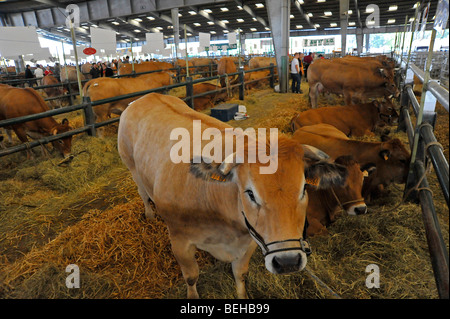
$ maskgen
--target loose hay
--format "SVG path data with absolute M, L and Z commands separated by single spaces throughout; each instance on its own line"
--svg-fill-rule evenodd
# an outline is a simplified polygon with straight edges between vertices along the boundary
M 34 161 L 24 161 L 25 155 L 20 153 L 0 160 L 0 213 L 0 297 L 7 298 L 186 298 L 186 288 L 178 265 L 171 251 L 166 227 L 160 219 L 152 223 L 143 218 L 144 208 L 130 173 L 122 164 L 117 154 L 116 137 L 112 136 L 104 139 L 81 137 L 74 139 L 74 153 L 86 150 L 65 167 L 54 166 L 55 158 L 48 159 L 40 157 Z M 398 203 L 402 196 L 402 187 L 390 186 L 385 197 L 376 200 L 370 207 L 373 213 L 362 216 L 346 216 L 339 219 L 329 227 L 329 236 L 311 238 L 313 253 L 308 261 L 308 267 L 323 281 L 343 298 L 438 298 L 436 290 L 419 206 L 407 203 L 391 213 L 383 212 Z M 304 272 L 283 276 L 272 275 L 265 268 L 262 254 L 258 249 L 251 261 L 247 282 L 249 297 L 257 298 L 331 298 L 330 294 Z M 289 121 L 295 113 L 309 108 L 307 94 L 278 94 L 269 89 L 250 92 L 245 101 L 233 100 L 246 106 L 250 119 L 242 121 L 229 121 L 232 126 L 251 127 L 276 127 L 283 133 L 289 133 Z M 230 265 L 220 262 L 200 251 L 196 256 L 200 264 L 199 293 L 202 298 L 236 298 L 235 287 Z M 445 241 L 448 246 L 448 209 L 432 174 L 428 179 L 435 195 L 435 202 Z M 366 266 L 373 263 L 381 267 L 380 289 L 369 289 L 365 286 Z M 78 264 L 81 276 L 81 289 L 69 289 L 65 287 L 66 267 L 70 264 Z M 395 132 L 394 136 L 406 141 L 405 134 Z M 307 85 L 302 83 L 302 90 L 307 93 Z M 338 104 L 341 100 L 333 97 Z

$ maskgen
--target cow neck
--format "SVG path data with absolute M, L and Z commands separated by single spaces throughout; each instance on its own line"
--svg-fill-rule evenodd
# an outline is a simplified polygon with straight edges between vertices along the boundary
M 363 104 L 355 105 L 355 107 L 363 120 L 364 120 L 371 129 L 374 129 L 377 121 L 378 119 L 378 113 L 377 108 L 371 103 L 367 103 L 369 104 Z
M 340 153 L 345 154 L 352 154 L 355 158 L 361 165 L 365 165 L 370 163 L 374 163 L 374 158 L 377 158 L 379 153 L 381 149 L 381 142 L 368 142 L 353 140 L 346 140 L 345 146 L 346 150 Z

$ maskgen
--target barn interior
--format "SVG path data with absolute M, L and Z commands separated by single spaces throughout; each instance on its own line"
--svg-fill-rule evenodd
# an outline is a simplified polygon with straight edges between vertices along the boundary
M 55 62 L 78 65 L 90 58 L 82 53 L 85 48 L 93 47 L 100 51 L 102 44 L 94 45 L 91 40 L 92 28 L 113 31 L 116 51 L 88 61 L 110 61 L 131 55 L 133 68 L 146 59 L 157 59 L 172 63 L 178 60 L 188 60 L 197 56 L 219 60 L 230 55 L 243 58 L 237 65 L 238 73 L 255 56 L 273 57 L 273 66 L 265 83 L 251 89 L 237 83 L 235 88 L 220 88 L 213 69 L 208 71 L 207 82 L 226 93 L 225 104 L 245 105 L 248 119 L 227 121 L 233 127 L 276 128 L 285 135 L 292 136 L 291 119 L 297 114 L 310 109 L 309 84 L 304 77 L 301 83 L 302 94 L 291 93 L 290 58 L 297 51 L 323 53 L 321 48 L 303 45 L 307 39 L 335 39 L 335 46 L 322 54 L 328 59 L 352 55 L 363 57 L 385 55 L 395 60 L 401 94 L 394 102 L 399 114 L 419 128 L 422 121 L 431 123 L 435 141 L 441 145 L 441 155 L 427 158 L 427 190 L 418 192 L 414 200 L 406 200 L 407 184 L 392 183 L 380 197 L 371 200 L 368 214 L 357 216 L 342 216 L 329 226 L 325 235 L 310 237 L 313 254 L 308 258 L 308 270 L 284 276 L 273 275 L 265 269 L 263 253 L 258 249 L 251 259 L 247 283 L 248 297 L 255 299 L 429 299 L 448 298 L 448 249 L 449 245 L 448 194 L 449 129 L 448 92 L 448 14 L 441 34 L 434 31 L 440 1 L 301 0 L 23 0 L 2 0 L 0 4 L 0 28 L 28 27 L 57 48 L 52 60 L 43 56 L 30 61 L 33 66 L 42 60 L 51 65 Z M 83 90 L 69 89 L 70 98 L 65 106 L 55 108 L 52 114 L 58 122 L 66 118 L 78 133 L 73 135 L 71 160 L 60 159 L 47 141 L 23 144 L 13 135 L 13 142 L 0 150 L 0 298 L 8 298 L 171 299 L 186 298 L 185 281 L 171 249 L 169 232 L 163 220 L 149 221 L 143 216 L 144 206 L 130 173 L 119 157 L 117 146 L 118 115 L 112 115 L 100 136 L 89 124 L 89 115 L 85 112 Z M 200 298 L 217 299 L 237 298 L 231 266 L 200 250 L 195 254 L 201 271 L 198 286 Z M 29 62 L 22 51 L 19 55 L 2 55 L 3 77 L 0 83 L 19 86 L 26 82 L 21 75 Z M 177 68 L 177 82 L 185 85 L 167 87 L 163 93 L 182 98 L 195 110 L 195 98 L 189 99 L 188 81 L 201 81 L 205 76 L 190 68 L 191 78 Z M 408 149 L 415 150 L 415 130 L 408 131 L 408 123 L 406 129 L 391 127 L 389 137 L 400 139 Z M 66 286 L 66 266 L 76 264 L 81 272 L 81 289 L 71 289 Z M 366 283 L 368 265 L 378 265 L 382 275 L 380 288 L 369 289 Z M 148 34 L 159 34 L 167 51 L 145 51 Z M 345 105 L 343 96 L 324 94 L 319 97 L 320 107 Z M 393 39 L 381 52 L 374 49 L 373 38 L 390 33 Z M 433 234 L 427 225 L 427 209 L 421 196 L 432 196 Z M 188 44 L 196 47 L 205 33 L 209 36 L 209 51 L 199 49 L 187 54 Z M 351 137 L 359 141 L 379 142 L 381 136 Z M 250 52 L 251 41 L 269 41 L 267 47 L 258 42 L 258 52 Z M 35 151 L 33 159 L 28 159 L 26 151 L 31 145 Z M 422 42 L 413 42 L 413 37 L 423 31 Z M 236 34 L 236 47 L 230 45 L 230 34 Z M 79 69 L 74 84 L 82 86 Z M 213 105 L 200 111 L 210 116 Z M 73 50 L 67 54 L 59 51 L 60 47 Z M 418 159 L 425 157 L 424 152 L 418 151 Z M 133 47 L 143 47 L 142 51 L 133 51 Z

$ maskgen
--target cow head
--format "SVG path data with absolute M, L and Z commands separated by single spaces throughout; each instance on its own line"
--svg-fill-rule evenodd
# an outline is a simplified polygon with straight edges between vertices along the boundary
M 70 155 L 71 151 L 72 141 L 72 137 L 68 137 L 66 138 L 60 139 L 52 142 L 54 148 L 56 148 L 64 158 L 65 158 Z M 51 134 L 54 135 L 60 134 L 68 131 L 72 130 L 72 126 L 71 128 L 67 119 L 63 119 L 61 123 L 62 124 L 58 124 L 52 129 Z
M 389 97 L 393 96 L 398 97 L 399 93 L 399 91 L 396 86 L 395 84 L 394 71 L 393 69 L 388 67 L 380 68 L 377 67 L 375 73 L 379 76 L 380 76 L 382 80 L 382 84 L 385 88 L 386 93 L 385 95 L 386 97 L 391 96 Z
M 236 153 L 230 155 L 222 163 L 214 165 L 191 164 L 191 172 L 213 182 L 234 183 L 238 200 L 238 208 L 241 227 L 246 229 L 262 250 L 265 257 L 265 266 L 271 273 L 280 274 L 302 270 L 306 266 L 307 256 L 310 252 L 309 245 L 304 237 L 308 196 L 306 190 L 306 183 L 315 184 L 320 189 L 343 185 L 348 173 L 344 166 L 330 162 L 327 155 L 314 147 L 302 145 L 282 135 L 278 140 L 278 152 L 273 156 L 277 156 L 277 170 L 272 174 L 260 174 L 260 168 L 268 165 L 258 162 L 249 164 L 246 157 L 243 161 L 236 158 Z
M 367 207 L 361 194 L 364 180 L 367 177 L 375 170 L 375 165 L 368 165 L 362 168 L 359 163 L 354 160 L 352 156 L 340 156 L 335 161 L 335 163 L 346 167 L 348 171 L 348 176 L 344 186 L 334 187 L 333 190 L 340 204 L 346 211 L 349 215 L 359 215 L 367 213 Z
M 377 126 L 392 125 L 393 125 L 399 122 L 398 121 L 399 116 L 395 109 L 394 105 L 390 99 L 387 99 L 382 102 L 375 100 L 372 102 L 375 107 L 377 107 L 379 115 Z
M 376 171 L 364 181 L 363 192 L 365 197 L 370 194 L 373 190 L 377 189 L 378 185 L 388 185 L 391 183 L 405 183 L 408 175 L 410 158 L 410 153 L 399 139 L 395 138 L 396 139 L 391 139 L 381 143 L 377 153 L 377 157 L 373 159 L 376 165 Z

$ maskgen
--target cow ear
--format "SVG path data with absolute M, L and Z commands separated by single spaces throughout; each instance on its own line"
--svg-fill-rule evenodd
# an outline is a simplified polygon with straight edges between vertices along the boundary
M 379 68 L 378 70 L 381 76 L 385 78 L 387 77 L 385 73 L 385 69 L 383 68 Z
M 390 151 L 386 149 L 384 149 L 379 152 L 379 156 L 386 161 L 389 159 L 390 155 Z
M 69 125 L 69 122 L 67 118 L 64 118 L 61 123 L 63 125 Z
M 370 176 L 370 175 L 376 171 L 376 165 L 372 163 L 369 163 L 363 166 L 360 166 L 361 171 L 363 172 L 363 176 L 366 177 Z
M 51 131 L 51 135 L 56 135 L 57 133 L 57 128 L 55 128 Z
M 306 183 L 316 186 L 319 189 L 325 189 L 334 186 L 342 186 L 345 184 L 348 172 L 345 166 L 329 162 L 329 156 L 321 150 L 308 145 L 302 145 L 304 150 L 305 178 Z

